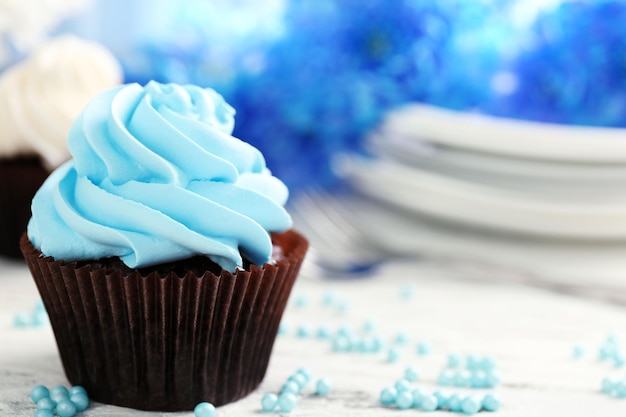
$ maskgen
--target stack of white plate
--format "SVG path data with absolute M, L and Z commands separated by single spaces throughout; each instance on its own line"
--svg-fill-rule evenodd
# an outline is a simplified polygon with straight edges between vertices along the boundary
M 369 142 L 374 158 L 347 157 L 339 162 L 339 170 L 371 204 L 360 203 L 357 211 L 363 231 L 387 250 L 404 254 L 433 254 L 463 258 L 509 266 L 567 282 L 573 279 L 626 284 L 626 129 L 565 126 L 496 118 L 477 114 L 457 112 L 423 105 L 413 105 L 391 113 Z

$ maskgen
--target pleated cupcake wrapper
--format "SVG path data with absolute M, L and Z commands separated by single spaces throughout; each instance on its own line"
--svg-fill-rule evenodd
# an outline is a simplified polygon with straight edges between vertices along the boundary
M 223 271 L 220 277 L 206 272 L 201 278 L 189 273 L 182 277 L 171 273 L 162 278 L 155 273 L 142 277 L 137 271 L 123 277 L 119 271 L 106 276 L 103 268 L 92 271 L 90 265 L 77 268 L 75 263 L 66 264 L 41 255 L 24 235 L 20 244 L 49 315 L 66 375 L 71 384 L 84 386 L 92 399 L 100 402 L 146 410 L 175 411 L 193 409 L 199 402 L 206 401 L 220 405 L 239 399 L 254 390 L 261 382 L 265 374 L 280 321 L 307 247 L 307 241 L 296 232 L 290 231 L 278 236 L 278 242 L 285 250 L 286 260 L 277 262 L 276 266 L 252 267 L 250 272 L 240 270 L 234 275 Z
M 21 158 L 16 160 L 0 159 L 0 255 L 18 259 L 22 257 L 19 245 L 20 237 L 24 232 L 31 214 L 31 203 L 34 195 L 49 173 L 37 162 L 30 159 Z

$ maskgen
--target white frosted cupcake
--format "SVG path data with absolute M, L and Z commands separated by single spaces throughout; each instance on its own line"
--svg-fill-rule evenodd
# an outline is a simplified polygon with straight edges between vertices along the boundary
M 105 48 L 99 44 L 67 35 L 52 40 L 38 49 L 26 60 L 6 70 L 0 77 L 0 255 L 18 258 L 22 256 L 19 250 L 19 238 L 24 231 L 30 215 L 30 203 L 36 191 L 50 172 L 69 158 L 66 142 L 68 133 L 74 120 L 89 100 L 99 92 L 121 83 L 122 71 L 117 59 Z

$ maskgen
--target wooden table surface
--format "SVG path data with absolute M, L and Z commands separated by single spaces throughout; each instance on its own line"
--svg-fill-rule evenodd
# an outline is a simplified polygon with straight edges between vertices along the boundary
M 284 318 L 284 333 L 278 337 L 265 380 L 256 391 L 238 402 L 218 408 L 217 417 L 262 415 L 259 402 L 264 393 L 278 391 L 286 379 L 300 367 L 310 367 L 314 379 L 325 376 L 333 383 L 333 390 L 328 397 L 315 397 L 311 383 L 304 389 L 291 416 L 389 416 L 414 415 L 422 411 L 385 408 L 379 402 L 379 392 L 402 377 L 407 365 L 416 367 L 420 374 L 418 386 L 431 391 L 441 389 L 449 393 L 482 393 L 486 390 L 463 388 L 441 388 L 436 382 L 449 353 L 488 355 L 495 357 L 503 383 L 493 390 L 502 397 L 502 407 L 496 414 L 501 417 L 621 416 L 626 414 L 626 399 L 612 398 L 600 392 L 602 378 L 609 376 L 625 378 L 626 371 L 597 359 L 597 351 L 609 334 L 626 337 L 626 307 L 512 283 L 499 277 L 503 271 L 475 268 L 469 271 L 461 266 L 429 261 L 404 262 L 386 264 L 369 277 L 346 279 L 322 279 L 310 268 L 305 269 L 296 285 Z M 0 261 L 0 416 L 33 416 L 35 409 L 29 398 L 29 390 L 36 385 L 67 385 L 50 327 L 16 327 L 13 322 L 17 313 L 30 311 L 39 298 L 32 279 L 23 264 Z M 392 341 L 399 332 L 408 337 L 408 342 L 399 348 L 400 356 L 396 362 L 388 362 L 386 350 L 376 353 L 334 353 L 330 341 L 317 338 L 314 334 L 321 325 L 336 330 L 343 326 L 360 331 L 366 323 L 376 323 L 375 332 Z M 190 416 L 194 413 L 150 413 L 94 403 L 81 416 Z M 417 355 L 416 344 L 427 341 L 433 351 L 426 356 Z M 587 352 L 579 359 L 573 358 L 572 349 L 577 344 L 584 346 Z M 309 337 L 298 336 L 298 329 L 312 333 Z M 436 411 L 434 415 L 449 415 L 450 411 Z

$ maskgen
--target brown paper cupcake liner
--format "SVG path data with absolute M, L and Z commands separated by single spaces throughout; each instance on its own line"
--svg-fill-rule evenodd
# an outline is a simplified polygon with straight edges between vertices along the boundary
M 31 202 L 36 192 L 49 174 L 37 157 L 16 157 L 14 158 L 0 158 L 0 255 L 16 259 L 22 258 L 19 245 L 20 239 L 26 228 L 31 215 Z
M 71 384 L 84 386 L 92 399 L 99 402 L 146 410 L 172 411 L 191 410 L 200 402 L 208 401 L 217 406 L 234 401 L 248 394 L 260 384 L 265 374 L 282 315 L 308 245 L 305 239 L 294 230 L 273 237 L 274 243 L 283 248 L 284 258 L 274 265 L 254 266 L 234 274 L 224 271 L 218 276 L 207 271 L 201 276 L 189 272 L 181 276 L 172 271 L 163 276 L 154 271 L 145 276 L 135 269 L 130 272 L 112 271 L 95 264 L 65 263 L 43 255 L 33 247 L 25 234 L 21 239 L 21 248 L 49 315 L 66 375 Z

